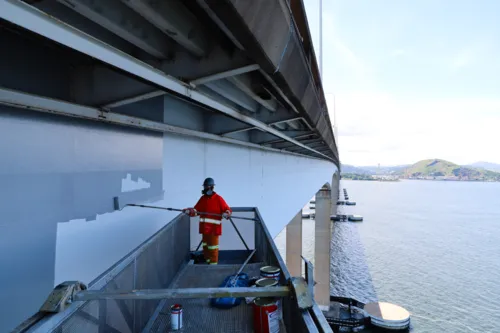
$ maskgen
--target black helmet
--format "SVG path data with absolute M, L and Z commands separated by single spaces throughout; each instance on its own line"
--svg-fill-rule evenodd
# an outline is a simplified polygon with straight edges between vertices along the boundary
M 206 178 L 204 181 L 203 185 L 204 187 L 209 186 L 215 186 L 215 183 L 213 178 Z

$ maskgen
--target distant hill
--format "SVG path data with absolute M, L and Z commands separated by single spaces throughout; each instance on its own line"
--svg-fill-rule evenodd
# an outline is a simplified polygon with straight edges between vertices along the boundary
M 400 165 L 396 166 L 364 166 L 359 168 L 361 168 L 368 171 L 370 174 L 375 175 L 391 175 L 400 173 L 406 168 L 410 166 L 411 165 Z
M 495 181 L 500 181 L 500 173 L 495 172 L 483 169 L 461 166 L 448 161 L 437 159 L 431 159 L 427 160 L 422 160 L 403 170 L 401 174 L 404 178 L 431 179 L 456 180 L 472 180 Z
M 342 163 L 341 169 L 341 173 L 344 174 L 370 174 L 370 172 L 362 167 L 356 167 L 351 165 L 343 164 Z
M 482 162 L 476 162 L 469 165 L 466 165 L 466 167 L 479 168 L 481 168 L 487 170 L 496 172 L 500 172 L 500 164 L 497 164 L 488 162 L 484 162 L 480 161 Z
M 342 164 L 342 174 L 348 174 L 371 175 L 391 175 L 400 173 L 410 165 L 390 166 L 355 166 L 344 164 Z

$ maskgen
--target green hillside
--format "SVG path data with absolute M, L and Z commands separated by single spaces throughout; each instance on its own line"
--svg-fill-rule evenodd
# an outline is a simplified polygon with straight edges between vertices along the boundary
M 427 160 L 423 160 L 416 163 L 402 171 L 402 176 L 406 178 L 446 179 L 457 180 L 473 180 L 500 181 L 500 173 L 490 171 L 486 170 L 461 166 L 448 161 L 437 159 L 431 159 Z

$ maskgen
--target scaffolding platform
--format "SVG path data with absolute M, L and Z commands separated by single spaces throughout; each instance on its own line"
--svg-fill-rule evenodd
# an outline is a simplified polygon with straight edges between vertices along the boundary
M 237 306 L 227 309 L 214 308 L 210 303 L 212 297 L 279 297 L 282 305 L 282 317 L 280 323 L 280 332 L 332 332 L 325 318 L 312 298 L 312 265 L 307 279 L 290 275 L 257 209 L 233 207 L 234 212 L 245 213 L 255 220 L 252 228 L 253 250 L 220 250 L 218 265 L 195 264 L 191 257 L 190 221 L 187 215 L 181 214 L 136 248 L 82 290 L 70 281 L 63 287 L 57 286 L 54 291 L 69 297 L 62 302 L 50 296 L 44 306 L 55 307 L 55 311 L 40 311 L 19 325 L 13 332 L 20 333 L 103 333 L 170 332 L 170 307 L 174 304 L 181 304 L 183 308 L 183 332 L 254 332 L 253 306 L 243 301 Z M 242 272 L 247 273 L 250 279 L 259 277 L 261 266 L 275 266 L 280 268 L 279 286 L 256 288 L 241 287 L 221 288 L 221 284 L 227 276 L 234 275 L 243 267 Z

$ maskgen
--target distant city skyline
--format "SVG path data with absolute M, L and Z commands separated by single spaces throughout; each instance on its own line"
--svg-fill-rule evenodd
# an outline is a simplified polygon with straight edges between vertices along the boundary
M 333 113 L 333 98 L 335 94 L 340 156 L 342 163 L 357 165 L 391 165 L 410 164 L 423 159 L 440 158 L 459 164 L 468 164 L 479 161 L 500 163 L 500 150 L 494 149 L 494 144 L 500 140 L 500 73 L 500 62 L 496 61 L 500 50 L 500 25 L 496 17 L 500 9 L 500 2 L 494 0 L 484 1 L 423 0 L 416 2 L 404 2 L 395 0 L 377 1 L 349 1 L 323 0 L 323 83 L 330 112 Z M 304 0 L 316 53 L 319 57 L 319 0 Z

